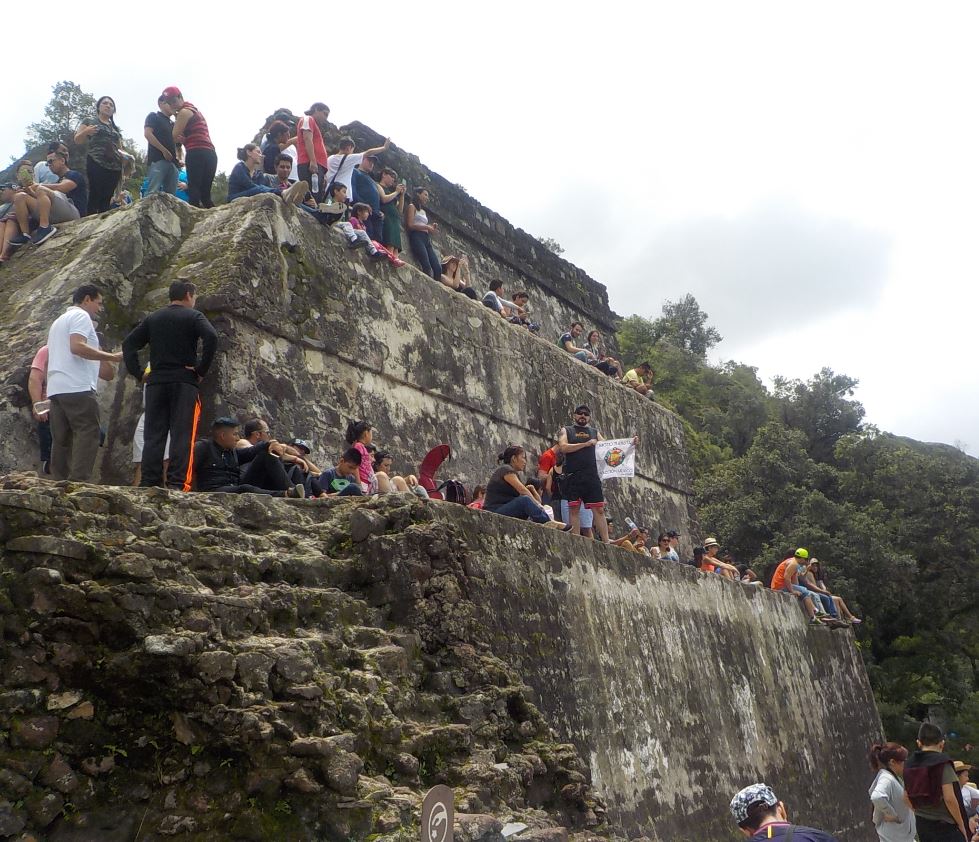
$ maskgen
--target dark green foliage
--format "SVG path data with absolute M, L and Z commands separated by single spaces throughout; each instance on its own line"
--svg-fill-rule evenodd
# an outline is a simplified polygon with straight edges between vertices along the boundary
M 96 100 L 93 95 L 83 91 L 78 84 L 68 81 L 61 81 L 53 86 L 51 99 L 44 109 L 44 119 L 29 125 L 27 129 L 28 134 L 25 140 L 25 148 L 29 149 L 55 140 L 59 140 L 68 143 L 83 118 L 94 116 Z
M 771 392 L 759 381 L 755 368 L 731 362 L 716 366 L 704 362 L 701 343 L 680 338 L 675 319 L 677 305 L 668 304 L 659 320 L 633 316 L 623 321 L 617 339 L 627 366 L 648 359 L 656 370 L 656 398 L 682 416 L 696 479 L 695 489 L 703 530 L 716 535 L 738 560 L 765 576 L 793 547 L 804 546 L 823 562 L 830 586 L 865 622 L 857 634 L 889 737 L 913 741 L 914 719 L 936 714 L 959 734 L 958 745 L 979 743 L 979 625 L 976 608 L 979 569 L 979 462 L 951 447 L 925 444 L 884 434 L 863 423 L 864 409 L 853 396 L 857 380 L 825 368 L 808 381 L 777 379 Z M 695 323 L 703 335 L 711 335 L 705 318 Z M 689 295 L 687 312 L 701 312 Z

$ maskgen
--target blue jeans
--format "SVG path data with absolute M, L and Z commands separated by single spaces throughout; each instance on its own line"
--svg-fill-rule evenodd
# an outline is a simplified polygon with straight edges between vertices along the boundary
M 528 519 L 538 523 L 547 523 L 551 520 L 544 511 L 534 500 L 527 496 L 521 495 L 500 506 L 485 510 L 498 514 L 520 519 Z
M 174 163 L 164 160 L 151 163 L 147 169 L 148 185 L 146 191 L 147 196 L 155 193 L 162 192 L 175 195 L 178 183 L 178 177 L 179 171 Z
M 793 585 L 792 590 L 803 595 L 804 597 L 808 596 L 812 601 L 814 608 L 821 603 L 826 612 L 832 617 L 837 617 L 837 613 L 834 602 L 831 596 L 813 591 L 801 585 Z
M 242 191 L 234 194 L 229 194 L 228 199 L 229 202 L 242 197 L 248 197 L 266 193 L 272 193 L 282 195 L 279 189 L 270 187 L 263 185 L 256 184 Z
M 431 276 L 436 280 L 441 280 L 441 262 L 432 244 L 430 233 L 412 230 L 408 232 L 409 245 L 412 254 L 418 262 L 422 271 Z

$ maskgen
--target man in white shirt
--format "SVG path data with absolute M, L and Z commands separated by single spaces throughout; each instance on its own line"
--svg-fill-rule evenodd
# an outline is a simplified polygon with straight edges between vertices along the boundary
M 50 401 L 50 421 L 52 437 L 51 474 L 57 480 L 89 481 L 92 473 L 100 441 L 100 420 L 96 394 L 98 378 L 111 380 L 116 372 L 111 364 L 122 361 L 122 354 L 101 351 L 93 320 L 104 308 L 100 289 L 87 283 L 74 291 L 70 308 L 52 324 L 48 336 L 47 394 Z
M 355 145 L 353 139 L 349 137 L 342 137 L 338 145 L 339 153 L 329 156 L 327 160 L 327 172 L 325 176 L 326 188 L 326 195 L 329 196 L 330 185 L 334 182 L 347 186 L 347 195 L 353 197 L 352 177 L 353 169 L 361 163 L 365 157 L 378 155 L 388 149 L 390 140 L 386 139 L 382 146 L 369 149 L 361 153 L 353 152 Z

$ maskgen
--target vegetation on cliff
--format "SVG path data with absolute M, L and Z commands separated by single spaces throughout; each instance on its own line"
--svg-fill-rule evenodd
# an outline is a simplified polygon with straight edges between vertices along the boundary
M 747 563 L 764 576 L 789 547 L 804 545 L 823 561 L 831 587 L 867 620 L 858 635 L 888 736 L 905 741 L 913 738 L 912 722 L 930 713 L 946 717 L 947 728 L 959 736 L 950 744 L 963 755 L 965 743 L 979 743 L 979 644 L 975 607 L 979 559 L 979 462 L 950 446 L 926 444 L 884 433 L 864 422 L 864 409 L 854 397 L 857 380 L 825 368 L 807 381 L 777 379 L 770 391 L 759 379 L 755 368 L 732 361 L 713 366 L 704 357 L 719 338 L 691 295 L 678 302 L 668 302 L 660 319 L 633 316 L 623 321 L 617 338 L 626 363 L 650 359 L 656 371 L 656 398 L 683 417 L 694 472 L 701 525 L 734 553 L 738 563 Z

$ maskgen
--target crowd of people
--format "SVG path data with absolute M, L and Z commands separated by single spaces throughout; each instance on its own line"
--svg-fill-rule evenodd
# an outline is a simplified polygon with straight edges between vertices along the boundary
M 196 287 L 190 282 L 175 282 L 169 289 L 169 304 L 148 315 L 127 335 L 119 352 L 104 351 L 94 324 L 103 309 L 102 291 L 89 284 L 75 290 L 70 308 L 54 322 L 32 362 L 28 385 L 39 441 L 42 473 L 55 479 L 90 480 L 104 432 L 96 396 L 99 380 L 113 380 L 118 363 L 142 385 L 143 411 L 133 437 L 133 484 L 180 490 L 311 498 L 412 492 L 427 500 L 430 493 L 414 474 L 394 471 L 393 455 L 376 447 L 371 423 L 351 418 L 341 447 L 321 464 L 309 439 L 275 439 L 268 419 L 219 417 L 203 432 L 199 388 L 212 363 L 217 345 L 216 330 L 196 307 Z M 431 278 L 483 305 L 509 322 L 538 333 L 525 289 L 507 295 L 502 280 L 492 280 L 482 296 L 477 292 L 466 255 L 439 257 L 431 240 L 439 226 L 429 218 L 430 191 L 422 186 L 409 194 L 405 180 L 379 162 L 389 143 L 356 153 L 353 139 L 341 138 L 337 152 L 329 155 L 324 140 L 330 108 L 317 101 L 298 120 L 281 111 L 268 123 L 262 144 L 244 144 L 229 178 L 229 201 L 268 192 L 340 231 L 350 247 L 400 266 L 404 231 L 412 257 Z M 761 588 L 765 583 L 755 570 L 740 564 L 711 536 L 695 547 L 690 560 L 680 558 L 680 533 L 672 528 L 653 531 L 626 516 L 616 536 L 596 464 L 595 447 L 603 439 L 587 405 L 581 403 L 529 471 L 530 453 L 520 444 L 508 444 L 498 456 L 498 466 L 465 502 L 472 508 L 607 542 L 648 558 L 693 566 L 703 573 Z M 102 97 L 75 134 L 75 143 L 87 143 L 84 171 L 72 167 L 65 144 L 53 141 L 43 162 L 18 168 L 18 182 L 0 186 L 1 261 L 22 245 L 39 245 L 58 232 L 56 225 L 118 205 L 120 185 L 134 158 L 122 148 L 112 97 Z M 970 769 L 944 755 L 941 731 L 926 724 L 913 754 L 894 744 L 875 746 L 871 756 L 877 776 L 871 789 L 875 826 L 885 842 L 974 839 L 979 793 L 967 780 Z M 144 193 L 182 193 L 191 205 L 208 209 L 218 160 L 203 113 L 175 87 L 167 87 L 144 122 L 148 170 Z M 862 622 L 829 587 L 819 561 L 802 547 L 788 551 L 767 578 L 769 588 L 797 600 L 812 624 L 837 628 Z M 730 804 L 740 830 L 753 839 L 794 837 L 797 842 L 827 842 L 828 833 L 789 824 L 785 807 L 764 783 L 742 789 Z M 569 356 L 653 400 L 653 367 L 647 361 L 627 370 L 605 347 L 599 330 L 587 332 L 577 320 L 559 337 L 557 344 Z M 140 358 L 148 345 L 148 363 Z
M 979 787 L 969 780 L 973 767 L 946 754 L 945 736 L 941 728 L 929 721 L 919 726 L 915 749 L 911 751 L 898 743 L 890 742 L 872 745 L 869 755 L 871 769 L 875 776 L 868 789 L 873 824 L 880 842 L 979 842 Z M 742 789 L 731 799 L 730 808 L 733 818 L 744 836 L 752 840 L 792 840 L 796 842 L 837 842 L 837 837 L 816 828 L 791 824 L 787 807 L 767 784 L 755 783 Z

